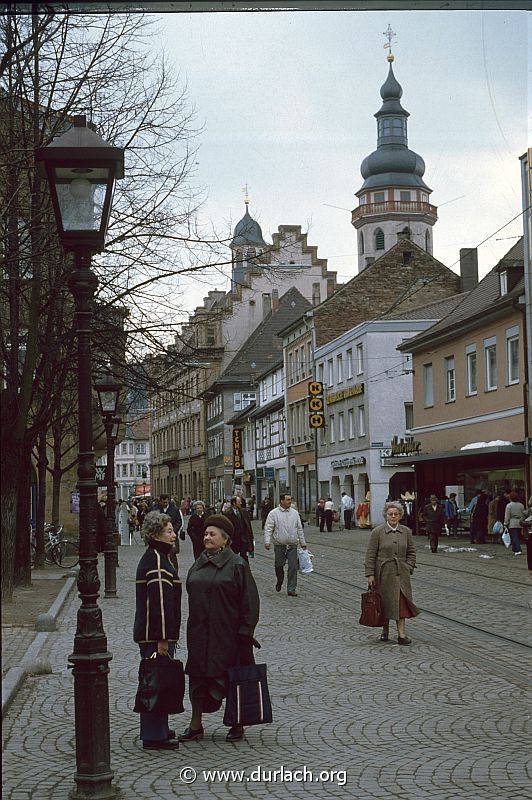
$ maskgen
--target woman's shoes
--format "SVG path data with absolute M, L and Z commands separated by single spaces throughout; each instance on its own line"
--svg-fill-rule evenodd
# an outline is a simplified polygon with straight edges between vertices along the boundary
M 166 740 L 159 740 L 151 741 L 147 740 L 143 741 L 143 749 L 150 750 L 176 750 L 179 746 L 179 740 L 173 739 L 168 739 Z
M 413 642 L 409 638 L 405 636 L 406 637 L 398 637 L 398 641 L 397 639 L 399 645 L 407 646 L 411 644 Z
M 379 641 L 384 642 L 388 642 L 389 640 L 389 636 L 388 631 L 383 631 L 379 639 Z
M 240 725 L 236 725 L 231 727 L 226 737 L 226 741 L 230 742 L 234 741 L 238 741 L 243 739 L 244 733 L 244 727 Z
M 197 740 L 201 740 L 204 735 L 204 731 L 202 727 L 196 730 L 193 729 L 189 726 L 178 738 L 179 742 L 185 742 Z

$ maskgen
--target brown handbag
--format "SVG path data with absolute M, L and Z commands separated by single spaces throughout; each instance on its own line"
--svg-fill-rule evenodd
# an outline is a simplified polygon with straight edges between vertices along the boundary
M 385 619 L 383 615 L 381 595 L 375 589 L 371 589 L 361 594 L 361 615 L 359 621 L 361 625 L 369 627 L 379 627 L 383 626 Z

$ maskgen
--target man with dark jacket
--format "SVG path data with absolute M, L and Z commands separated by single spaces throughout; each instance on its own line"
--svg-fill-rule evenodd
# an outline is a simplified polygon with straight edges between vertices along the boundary
M 231 522 L 233 526 L 234 532 L 231 539 L 231 547 L 233 551 L 241 556 L 247 562 L 250 554 L 254 552 L 254 540 L 250 517 L 248 512 L 243 506 L 241 496 L 236 496 L 231 499 L 231 508 L 225 514 Z
M 429 503 L 424 506 L 422 513 L 422 518 L 426 526 L 426 531 L 429 537 L 431 550 L 433 553 L 437 552 L 439 536 L 445 523 L 445 518 L 444 511 L 435 494 L 431 494 Z

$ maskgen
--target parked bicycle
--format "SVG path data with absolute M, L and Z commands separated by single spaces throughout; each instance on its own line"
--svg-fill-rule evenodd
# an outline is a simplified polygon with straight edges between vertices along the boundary
M 79 561 L 79 548 L 78 543 L 62 537 L 63 525 L 54 526 L 53 524 L 47 523 L 44 530 L 45 536 L 44 555 L 45 563 L 54 564 L 69 569 L 75 567 Z M 35 536 L 35 532 L 32 528 L 31 534 L 30 549 L 30 559 L 31 567 L 34 567 L 36 553 Z

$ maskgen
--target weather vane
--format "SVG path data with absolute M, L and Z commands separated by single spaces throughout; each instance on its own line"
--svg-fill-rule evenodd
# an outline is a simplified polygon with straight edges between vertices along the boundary
M 387 39 L 389 41 L 382 46 L 389 51 L 386 59 L 390 62 L 394 62 L 394 57 L 391 51 L 393 38 L 396 37 L 396 33 L 392 29 L 389 23 L 387 30 L 383 34 Z
M 249 189 L 252 188 L 248 186 L 246 182 L 245 188 L 244 186 L 242 189 L 242 191 L 245 195 L 245 204 L 248 205 L 249 205 L 250 201 L 249 196 Z

